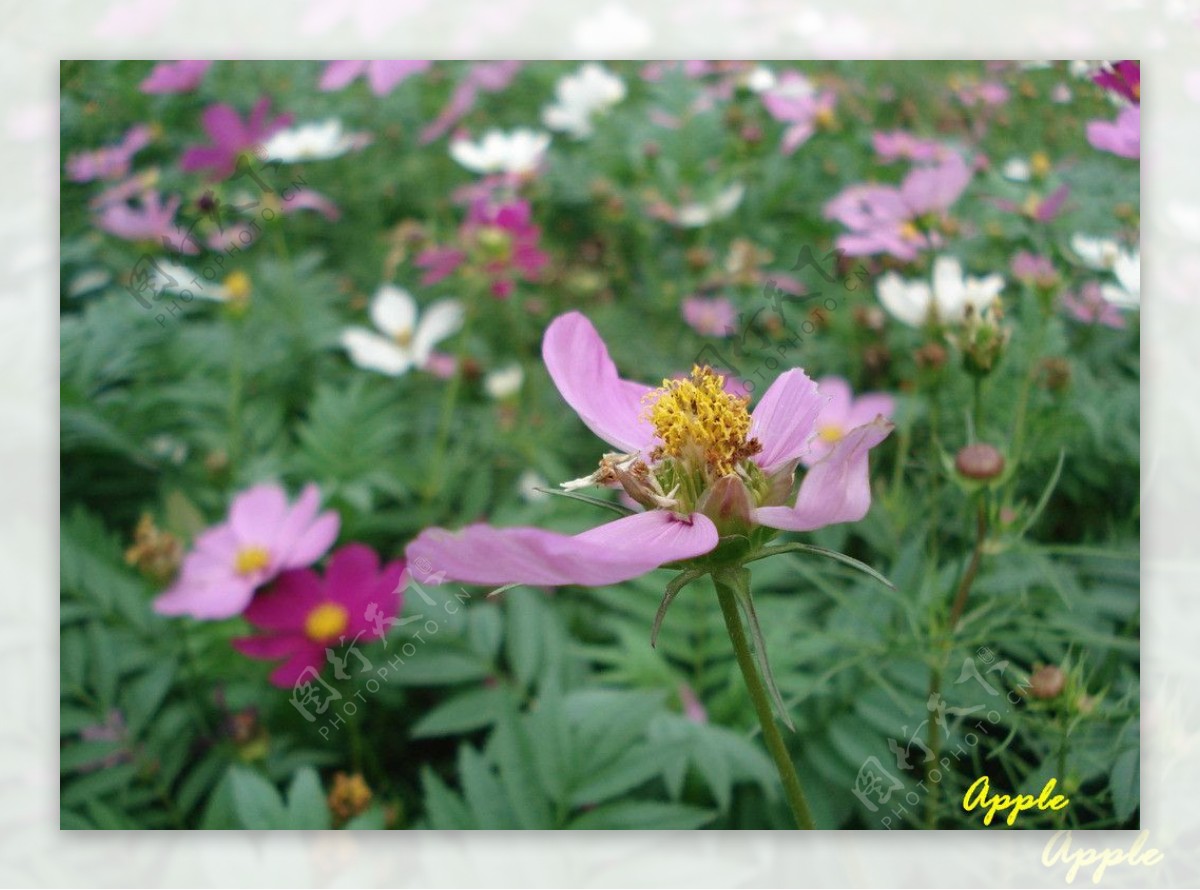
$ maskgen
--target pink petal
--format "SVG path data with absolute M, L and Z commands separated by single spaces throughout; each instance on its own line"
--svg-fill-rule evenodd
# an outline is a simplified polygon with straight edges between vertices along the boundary
M 754 460 L 764 472 L 769 473 L 796 459 L 807 450 L 807 443 L 815 428 L 816 418 L 827 400 L 819 394 L 816 384 L 800 369 L 792 369 L 779 376 L 767 390 L 753 412 L 750 436 L 759 440 L 763 449 Z
M 275 660 L 289 657 L 296 653 L 297 649 L 305 646 L 305 640 L 302 636 L 290 635 L 282 636 L 266 635 L 236 638 L 230 641 L 234 649 L 250 658 L 266 660 Z
M 652 425 L 642 417 L 644 396 L 652 391 L 651 387 L 620 379 L 603 341 L 589 320 L 577 311 L 558 316 L 547 329 L 543 341 L 543 358 L 552 379 L 566 401 L 596 435 L 625 452 L 649 450 L 655 437 Z
M 185 569 L 180 578 L 175 584 L 155 600 L 153 608 L 158 614 L 170 616 L 187 615 L 200 620 L 217 620 L 231 617 L 242 612 L 251 601 L 255 587 L 255 580 L 237 576 L 230 568 L 225 574 L 209 573 L 189 573 L 185 562 Z
M 754 518 L 759 524 L 790 531 L 808 531 L 836 523 L 856 521 L 862 518 L 869 508 L 871 498 L 868 467 L 868 451 L 884 439 L 894 427 L 889 421 L 877 419 L 850 432 L 834 446 L 828 455 L 809 470 L 802 481 L 795 507 L 763 507 L 755 511 Z
M 245 544 L 267 546 L 274 543 L 277 530 L 283 523 L 288 513 L 288 504 L 286 494 L 280 486 L 272 484 L 261 484 L 253 487 L 238 495 L 232 503 L 229 522 L 239 541 Z
M 248 622 L 257 627 L 272 631 L 301 631 L 309 612 L 326 598 L 325 588 L 317 575 L 312 570 L 292 570 L 282 573 L 271 587 L 256 596 L 245 611 L 244 616 Z
M 322 91 L 331 91 L 343 89 L 363 72 L 369 63 L 356 60 L 329 61 L 319 81 L 318 88 Z
M 868 423 L 878 416 L 891 420 L 895 411 L 895 399 L 888 393 L 865 393 L 855 400 L 846 415 L 844 423 L 847 428 L 853 428 Z
M 282 688 L 294 688 L 302 678 L 308 680 L 314 679 L 312 675 L 304 676 L 310 667 L 314 673 L 319 674 L 325 663 L 325 648 L 318 644 L 305 641 L 304 645 L 299 651 L 271 673 L 270 680 L 273 685 Z
M 298 539 L 293 542 L 281 556 L 281 568 L 297 568 L 310 565 L 322 557 L 332 545 L 336 538 L 340 529 L 340 517 L 336 512 L 328 511 L 319 516 Z
M 836 424 L 845 428 L 855 425 L 847 422 L 847 416 L 851 408 L 853 396 L 849 383 L 841 377 L 826 376 L 817 381 L 818 390 L 821 395 L 828 398 L 826 405 L 821 409 L 817 423 L 822 424 Z M 872 419 L 876 415 L 872 414 L 867 420 Z
M 666 511 L 655 510 L 624 517 L 572 537 L 535 528 L 496 529 L 479 523 L 456 533 L 434 528 L 422 532 L 405 551 L 409 562 L 430 567 L 429 575 L 476 584 L 499 585 L 515 583 L 551 586 L 570 584 L 597 586 L 621 582 L 641 575 L 667 562 L 702 555 L 715 547 L 719 536 L 711 520 L 698 513 L 683 521 Z

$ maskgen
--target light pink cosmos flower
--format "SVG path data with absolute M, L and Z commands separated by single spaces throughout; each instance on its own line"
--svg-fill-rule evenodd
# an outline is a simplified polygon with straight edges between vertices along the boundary
M 155 611 L 163 615 L 189 615 L 198 619 L 223 619 L 239 614 L 250 604 L 256 590 L 285 570 L 307 567 L 323 556 L 336 538 L 341 519 L 333 510 L 319 514 L 320 494 L 316 485 L 306 486 L 293 506 L 289 504 L 284 488 L 273 484 L 260 484 L 239 494 L 233 500 L 227 520 L 203 532 L 196 540 L 193 550 L 185 557 L 178 580 L 154 602 Z
M 1062 307 L 1076 320 L 1089 324 L 1095 324 L 1119 330 L 1125 328 L 1125 320 L 1118 308 L 1104 297 L 1100 285 L 1096 282 L 1089 282 L 1080 289 L 1078 294 L 1071 292 L 1064 293 L 1061 299 Z
M 1122 109 L 1114 121 L 1099 120 L 1091 121 L 1087 124 L 1086 132 L 1088 141 L 1094 148 L 1127 158 L 1140 158 L 1140 106 L 1131 105 Z
M 132 160 L 136 153 L 150 143 L 152 136 L 151 127 L 144 125 L 135 125 L 128 130 L 119 143 L 88 152 L 74 153 L 68 159 L 66 165 L 69 179 L 75 182 L 87 182 L 99 179 L 110 180 L 119 179 L 129 174 Z
M 383 637 L 402 606 L 401 592 L 407 583 L 404 561 L 394 561 L 381 568 L 379 557 L 371 548 L 361 544 L 350 544 L 333 553 L 323 579 L 310 569 L 285 571 L 270 588 L 256 597 L 245 610 L 244 618 L 262 632 L 232 640 L 233 647 L 249 658 L 284 661 L 270 676 L 272 684 L 290 689 L 308 674 L 314 680 L 326 662 L 326 651 L 352 640 L 357 644 Z
M 181 203 L 181 197 L 174 196 L 164 202 L 158 190 L 147 190 L 136 196 L 139 206 L 135 206 L 125 201 L 112 201 L 102 206 L 95 218 L 96 225 L 103 230 L 120 238 L 131 241 L 154 241 L 180 253 L 194 254 L 198 252 L 197 246 L 175 222 L 175 217 Z
M 497 93 L 507 88 L 522 66 L 520 61 L 507 60 L 503 61 L 482 62 L 472 65 L 464 79 L 457 86 L 448 103 L 433 122 L 422 131 L 418 141 L 424 145 L 439 139 L 457 125 L 473 108 L 480 93 Z
M 939 238 L 927 223 L 943 215 L 962 193 L 972 178 L 972 170 L 960 155 L 956 153 L 938 164 L 915 167 L 904 179 L 899 187 L 873 184 L 854 185 L 845 189 L 825 205 L 825 217 L 843 223 L 850 231 L 838 236 L 835 244 L 848 255 L 858 256 L 887 253 L 907 262 L 916 259 L 922 251 L 939 246 Z
M 809 450 L 800 461 L 806 466 L 810 466 L 828 455 L 838 443 L 851 431 L 880 417 L 890 420 L 894 413 L 895 401 L 891 394 L 880 392 L 868 392 L 855 397 L 848 381 L 837 376 L 827 376 L 817 381 L 818 392 L 829 399 L 820 412 L 815 423 L 816 433 Z
M 776 85 L 764 91 L 761 96 L 764 107 L 774 119 L 788 125 L 784 132 L 780 147 L 781 154 L 791 155 L 812 136 L 818 123 L 831 117 L 836 104 L 836 94 L 828 90 L 818 91 L 810 80 L 797 71 L 787 71 L 779 79 Z
M 157 63 L 146 78 L 141 83 L 139 87 L 140 91 L 147 94 L 171 94 L 189 92 L 197 88 L 214 62 L 206 60 L 184 60 L 180 61 Z
M 499 529 L 476 523 L 456 533 L 438 528 L 424 530 L 407 548 L 408 564 L 423 567 L 431 582 L 451 580 L 484 585 L 522 584 L 599 586 L 628 580 L 668 563 L 703 556 L 719 546 L 723 529 L 744 535 L 760 526 L 801 532 L 862 518 L 870 505 L 867 453 L 890 433 L 893 424 L 879 417 L 849 432 L 805 474 L 796 496 L 791 496 L 795 468 L 810 449 L 816 421 L 824 404 L 815 384 L 799 368 L 786 371 L 768 388 L 751 414 L 743 400 L 724 393 L 721 379 L 708 368 L 696 368 L 690 381 L 666 381 L 660 389 L 621 379 L 598 332 L 582 314 L 573 311 L 552 321 L 543 339 L 543 359 L 559 392 L 592 431 L 623 453 L 605 455 L 598 473 L 565 487 L 618 484 L 645 509 L 573 536 L 529 527 Z
M 731 301 L 723 297 L 710 297 L 690 296 L 682 301 L 682 314 L 686 323 L 701 335 L 724 337 L 732 335 L 736 330 L 737 312 Z
M 390 94 L 397 86 L 412 75 L 426 71 L 433 63 L 428 60 L 396 60 L 380 61 L 343 60 L 329 62 L 324 71 L 318 84 L 318 88 L 323 91 L 335 91 L 343 89 L 360 76 L 365 76 L 372 92 L 375 96 L 380 97 Z
M 241 156 L 262 149 L 263 143 L 272 135 L 292 123 L 292 115 L 285 114 L 269 119 L 270 100 L 264 96 L 256 104 L 245 122 L 233 107 L 223 104 L 212 105 L 203 112 L 202 124 L 211 141 L 211 145 L 191 146 L 185 152 L 179 164 L 186 173 L 209 169 L 211 181 L 227 179 L 234 173 Z
M 953 150 L 938 141 L 917 136 L 906 131 L 896 130 L 887 132 L 879 131 L 872 134 L 872 143 L 875 151 L 881 161 L 889 163 L 899 160 L 906 160 L 922 162 L 941 161 L 947 159 L 953 154 Z

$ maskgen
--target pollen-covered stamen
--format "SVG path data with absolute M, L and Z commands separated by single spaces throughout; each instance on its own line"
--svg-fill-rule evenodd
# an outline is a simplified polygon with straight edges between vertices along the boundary
M 708 367 L 695 366 L 689 378 L 664 380 L 663 386 L 645 397 L 647 407 L 643 416 L 651 422 L 662 445 L 655 449 L 652 458 L 671 457 L 686 460 L 700 460 L 715 478 L 732 472 L 744 460 L 761 451 L 761 443 L 749 437 L 751 422 L 747 399 L 724 391 L 724 377 Z

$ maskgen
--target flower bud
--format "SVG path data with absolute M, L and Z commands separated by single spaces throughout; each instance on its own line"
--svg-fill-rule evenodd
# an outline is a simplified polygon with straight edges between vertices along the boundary
M 711 519 L 721 535 L 744 534 L 751 528 L 751 512 L 752 508 L 751 495 L 742 479 L 738 475 L 730 474 L 719 478 L 698 500 L 696 509 Z
M 1062 357 L 1052 356 L 1043 359 L 1040 364 L 1039 382 L 1048 390 L 1054 392 L 1060 392 L 1066 389 L 1070 383 L 1071 377 L 1071 368 L 1068 360 Z
M 1066 682 L 1066 676 L 1059 666 L 1053 665 L 1046 665 L 1038 668 L 1030 678 L 1029 694 L 1032 698 L 1047 700 L 1057 698 L 1064 689 Z
M 914 361 L 919 369 L 937 371 L 945 366 L 947 359 L 947 351 L 941 344 L 934 342 L 929 342 L 918 348 L 914 353 Z
M 959 450 L 955 458 L 955 468 L 959 474 L 966 478 L 979 481 L 990 481 L 999 476 L 1004 470 L 1005 462 L 1003 455 L 994 446 L 984 443 L 974 443 Z
M 334 777 L 333 786 L 329 792 L 327 803 L 332 815 L 339 824 L 343 823 L 366 810 L 372 800 L 372 792 L 361 774 L 349 775 L 343 772 L 337 772 Z

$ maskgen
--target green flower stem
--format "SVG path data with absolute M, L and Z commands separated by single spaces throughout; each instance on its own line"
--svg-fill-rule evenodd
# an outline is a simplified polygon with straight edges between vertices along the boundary
M 759 720 L 763 736 L 780 776 L 786 797 L 800 829 L 813 830 L 815 826 L 797 774 L 771 710 L 770 702 L 754 661 L 738 609 L 735 585 L 745 584 L 749 573 L 742 568 L 728 572 L 719 572 L 712 574 L 726 626 L 745 682 Z

